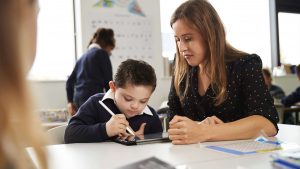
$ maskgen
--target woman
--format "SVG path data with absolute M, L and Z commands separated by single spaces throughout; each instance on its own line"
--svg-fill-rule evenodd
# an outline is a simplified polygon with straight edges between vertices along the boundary
M 169 118 L 171 119 L 168 132 L 173 144 L 188 144 L 209 141 L 245 139 L 256 137 L 261 132 L 265 133 L 269 136 L 274 136 L 277 132 L 278 116 L 271 97 L 264 83 L 261 71 L 262 67 L 261 59 L 255 54 L 251 55 L 233 48 L 226 40 L 224 27 L 215 9 L 206 0 L 188 0 L 178 7 L 175 11 L 171 19 L 171 26 L 174 31 L 177 48 L 177 55 L 175 61 L 175 69 L 169 96 Z
M 68 79 L 66 85 L 68 104 L 68 110 L 69 114 L 74 115 L 79 107 L 91 96 L 97 93 L 102 93 L 106 92 L 109 88 L 108 84 L 112 79 L 112 67 L 111 62 L 109 57 L 111 53 L 115 46 L 114 33 L 112 29 L 99 28 L 95 33 L 89 44 L 88 51 L 78 60 L 72 73 Z
M 24 169 L 33 168 L 26 152 L 25 147 L 32 146 L 36 153 L 41 168 L 47 168 L 45 155 L 41 145 L 45 145 L 45 140 L 42 134 L 42 129 L 38 121 L 38 115 L 32 111 L 31 100 L 26 80 L 26 76 L 34 60 L 36 49 L 36 37 L 38 5 L 35 0 L 6 0 L 4 1 L 0 1 L 0 39 L 1 43 L 0 52 L 0 80 L 1 84 L 0 91 L 0 136 L 1 140 L 0 145 L 0 168 L 11 169 Z

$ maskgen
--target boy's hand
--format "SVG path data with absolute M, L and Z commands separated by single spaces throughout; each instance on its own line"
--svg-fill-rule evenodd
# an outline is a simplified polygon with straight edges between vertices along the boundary
M 122 134 L 122 135 L 126 135 L 126 126 L 129 126 L 129 124 L 124 114 L 119 114 L 112 116 L 108 122 L 106 124 L 106 131 L 108 136 L 110 137 Z
M 134 132 L 136 133 L 134 134 L 138 136 L 139 135 L 144 135 L 144 131 L 146 124 L 147 123 L 142 123 L 138 131 Z
M 70 103 L 67 104 L 67 109 L 70 116 L 71 116 L 75 115 L 76 111 L 75 105 L 74 104 L 70 102 Z

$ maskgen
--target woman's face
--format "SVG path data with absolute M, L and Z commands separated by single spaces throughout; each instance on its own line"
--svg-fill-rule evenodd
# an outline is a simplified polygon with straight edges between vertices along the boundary
M 111 56 L 112 52 L 112 50 L 115 48 L 111 46 L 107 46 L 104 50 L 108 53 L 109 56 Z
M 176 42 L 178 48 L 181 56 L 184 57 L 188 64 L 192 66 L 197 66 L 201 64 L 204 64 L 207 58 L 206 53 L 207 55 L 207 46 L 203 39 L 203 38 L 199 32 L 192 28 L 187 25 L 190 25 L 185 20 L 179 19 L 172 26 L 173 29 Z
M 31 67 L 33 63 L 36 53 L 36 47 L 37 39 L 36 41 L 37 35 L 37 16 L 39 11 L 39 7 L 37 2 L 34 0 L 27 0 L 22 2 L 24 2 L 24 7 L 22 13 L 21 33 L 21 40 L 20 40 L 22 48 L 22 52 L 25 58 L 24 58 L 27 70 L 29 70 Z

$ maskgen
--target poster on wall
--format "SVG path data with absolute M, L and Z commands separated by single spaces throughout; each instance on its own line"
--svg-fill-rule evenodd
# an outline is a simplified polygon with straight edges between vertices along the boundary
M 86 31 L 88 31 L 91 38 L 93 33 L 98 27 L 111 28 L 114 30 L 116 41 L 116 47 L 112 53 L 111 59 L 114 63 L 118 62 L 118 64 L 122 61 L 130 58 L 133 59 L 138 59 L 142 60 L 149 61 L 153 58 L 153 38 L 152 23 L 150 19 L 142 8 L 140 4 L 137 0 L 99 0 L 89 3 L 87 7 L 85 21 L 86 25 L 84 25 Z

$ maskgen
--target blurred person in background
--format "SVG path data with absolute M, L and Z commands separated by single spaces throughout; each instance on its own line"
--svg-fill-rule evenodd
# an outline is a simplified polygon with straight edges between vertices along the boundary
M 115 44 L 114 31 L 108 28 L 98 28 L 90 41 L 87 52 L 78 60 L 72 72 L 67 81 L 66 86 L 68 105 L 67 104 L 69 114 L 73 116 L 76 112 L 79 107 L 91 96 L 97 93 L 104 93 L 109 90 L 109 81 L 112 81 L 112 75 L 113 77 L 112 69 L 112 65 L 110 59 L 111 52 L 115 48 Z
M 268 88 L 272 97 L 275 99 L 281 99 L 286 96 L 285 95 L 285 94 L 281 87 L 280 87 L 276 85 L 272 84 L 272 77 L 270 72 L 269 69 L 265 68 L 262 69 L 262 70 L 264 81 Z
M 281 102 L 284 106 L 285 107 L 289 107 L 294 105 L 300 102 L 300 86 L 296 88 L 293 92 L 282 99 Z M 285 113 L 284 116 L 284 123 L 287 124 L 295 124 L 295 120 L 293 116 L 292 117 L 292 113 Z M 299 82 L 300 80 L 300 63 L 296 68 L 297 78 L 298 76 Z

